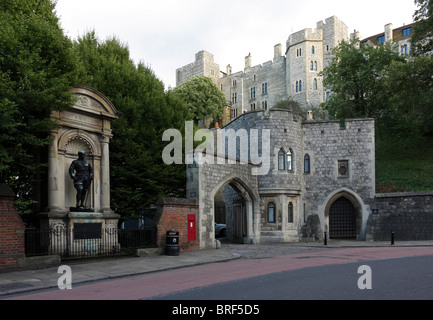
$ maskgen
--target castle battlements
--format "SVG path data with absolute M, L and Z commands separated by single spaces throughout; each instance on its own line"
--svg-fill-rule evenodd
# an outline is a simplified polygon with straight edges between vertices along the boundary
M 227 65 L 226 72 L 221 72 L 219 65 L 215 63 L 213 55 L 203 50 L 196 54 L 196 61 L 176 70 L 177 76 L 177 85 L 196 75 L 209 76 L 225 95 L 231 110 L 231 120 L 248 111 L 267 110 L 282 100 L 292 99 L 300 104 L 305 108 L 317 107 L 328 99 L 331 91 L 323 86 L 323 77 L 321 73 L 331 62 L 332 49 L 336 47 L 343 41 L 359 37 L 359 31 L 356 31 L 349 36 L 347 25 L 334 15 L 324 20 L 317 22 L 315 28 L 306 28 L 289 35 L 286 42 L 286 50 L 283 54 L 281 44 L 275 44 L 273 59 L 260 64 L 253 65 L 253 61 L 251 53 L 246 56 L 244 70 L 233 73 L 231 65 Z M 386 24 L 384 33 L 363 40 L 361 41 L 375 45 L 383 42 L 392 41 L 397 43 L 401 54 L 408 54 L 410 50 L 411 25 L 401 27 L 396 29 L 392 29 L 392 24 Z

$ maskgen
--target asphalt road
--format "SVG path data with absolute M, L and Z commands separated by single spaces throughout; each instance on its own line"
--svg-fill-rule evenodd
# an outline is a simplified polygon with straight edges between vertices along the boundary
M 257 251 L 245 254 L 246 258 L 179 269 L 74 286 L 71 290 L 48 290 L 41 292 L 32 292 L 6 298 L 13 300 L 115 300 L 169 299 L 232 300 L 261 300 L 312 299 L 316 300 L 369 299 L 433 299 L 433 247 L 405 247 L 384 248 L 363 248 L 322 249 L 282 255 L 276 254 L 257 255 Z M 358 289 L 358 281 L 367 274 L 358 273 L 358 268 L 362 265 L 370 265 L 372 289 Z M 247 250 L 245 246 L 235 250 Z
M 175 300 L 307 300 L 433 300 L 433 256 L 412 257 L 330 265 L 280 272 L 192 289 L 163 295 L 152 299 Z M 358 269 L 362 266 L 367 266 L 371 269 Z M 367 275 L 371 275 L 371 280 L 367 281 Z

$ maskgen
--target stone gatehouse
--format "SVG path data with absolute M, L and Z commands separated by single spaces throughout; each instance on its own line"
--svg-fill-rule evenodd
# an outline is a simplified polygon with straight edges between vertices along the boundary
M 229 136 L 225 142 L 225 146 L 236 142 L 236 164 L 229 163 L 227 149 L 219 148 L 215 154 L 213 163 L 202 163 L 197 158 L 195 164 L 187 166 L 187 196 L 198 200 L 199 206 L 198 224 L 200 248 L 209 248 L 214 246 L 214 223 L 226 223 L 228 240 L 240 243 L 295 242 L 306 238 L 321 239 L 326 231 L 331 238 L 348 238 L 362 240 L 367 239 L 367 223 L 375 196 L 375 142 L 374 119 L 356 119 L 346 120 L 344 124 L 339 121 L 314 121 L 311 115 L 306 121 L 290 111 L 281 109 L 266 110 L 246 112 L 222 129 L 212 129 L 218 146 L 221 146 L 221 131 L 232 129 L 237 133 L 244 129 L 250 137 L 254 130 L 258 132 L 259 140 L 258 153 L 265 157 L 269 157 L 269 169 L 266 174 L 253 174 L 261 166 L 251 160 L 251 140 L 245 142 L 235 135 Z M 215 221 L 215 214 L 217 206 L 225 208 L 225 221 Z M 241 162 L 240 155 L 248 150 L 248 161 Z M 265 130 L 269 130 L 269 141 L 263 139 Z

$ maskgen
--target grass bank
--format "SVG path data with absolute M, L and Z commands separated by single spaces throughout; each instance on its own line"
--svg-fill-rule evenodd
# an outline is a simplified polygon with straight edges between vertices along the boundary
M 376 193 L 403 192 L 410 192 L 433 191 L 433 137 L 411 142 L 394 143 L 390 144 L 384 141 L 376 141 Z

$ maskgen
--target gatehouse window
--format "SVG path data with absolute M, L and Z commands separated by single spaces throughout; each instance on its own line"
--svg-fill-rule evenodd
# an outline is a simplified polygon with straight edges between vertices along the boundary
M 287 153 L 287 170 L 291 172 L 295 171 L 294 170 L 294 154 L 292 149 L 290 148 L 288 152 Z
M 304 158 L 304 173 L 306 174 L 310 174 L 310 157 L 307 153 Z
M 294 222 L 293 211 L 293 204 L 291 201 L 288 206 L 288 223 L 292 223 Z
M 313 81 L 313 90 L 317 90 L 318 86 L 317 85 L 317 80 L 316 77 Z
M 282 149 L 281 148 L 278 154 L 278 170 L 283 171 L 281 170 L 285 170 L 285 157 L 286 155 L 284 150 Z
M 275 223 L 275 204 L 272 202 L 271 201 L 268 205 L 268 223 Z

